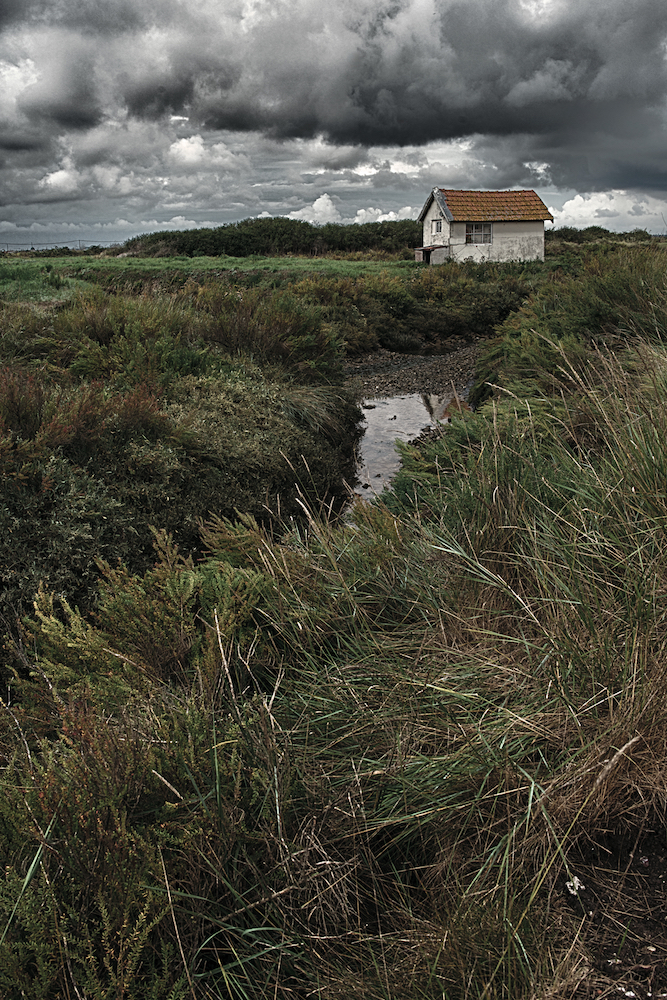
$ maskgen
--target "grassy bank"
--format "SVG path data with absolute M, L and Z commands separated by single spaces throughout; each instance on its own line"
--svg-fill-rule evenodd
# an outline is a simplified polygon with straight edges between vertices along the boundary
M 411 261 L 374 258 L 361 260 L 300 257 L 169 257 L 157 258 L 88 256 L 4 261 L 0 266 L 0 298 L 6 302 L 31 301 L 36 303 L 63 302 L 99 289 L 106 295 L 138 300 L 159 297 L 170 300 L 172 315 L 177 311 L 182 327 L 197 327 L 212 298 L 225 303 L 225 311 L 244 311 L 241 303 L 262 301 L 270 310 L 275 302 L 283 311 L 307 313 L 347 354 L 356 354 L 382 347 L 398 351 L 431 352 L 440 350 L 454 339 L 487 336 L 494 326 L 505 319 L 550 272 L 551 266 L 537 263 L 492 265 L 481 268 L 470 262 L 432 269 Z
M 353 475 L 352 444 L 359 415 L 356 403 L 342 384 L 342 347 L 313 310 L 304 308 L 287 294 L 268 296 L 211 285 L 184 296 L 113 294 L 94 286 L 71 289 L 63 300 L 5 300 L 0 307 L 3 327 L 0 348 L 0 463 L 2 471 L 0 513 L 0 613 L 12 621 L 29 608 L 40 581 L 74 605 L 89 609 L 95 604 L 99 559 L 122 562 L 137 572 L 153 563 L 153 527 L 169 531 L 187 554 L 199 552 L 199 522 L 210 515 L 234 517 L 237 511 L 248 513 L 270 528 L 301 514 L 302 501 L 338 505 L 346 495 L 343 483 Z M 29 292 L 49 287 L 54 272 L 25 278 Z
M 481 404 L 420 449 L 404 447 L 402 471 L 380 503 L 356 503 L 342 522 L 321 519 L 312 504 L 280 539 L 251 517 L 208 516 L 195 558 L 165 531 L 155 533 L 152 563 L 136 572 L 106 556 L 95 614 L 87 616 L 43 589 L 17 643 L 5 643 L 6 694 L 2 705 L 0 822 L 6 877 L 0 893 L 0 993 L 14 997 L 242 998 L 295 997 L 442 1000 L 606 995 L 622 984 L 639 996 L 666 988 L 664 910 L 667 709 L 665 679 L 667 359 L 663 336 L 665 279 L 662 258 L 642 248 L 597 256 L 576 273 L 564 271 L 541 284 L 498 328 L 483 361 L 490 385 L 478 394 Z M 177 422 L 182 379 L 219 380 L 209 369 L 185 375 L 159 368 L 165 400 L 153 419 Z M 70 371 L 76 351 L 35 338 L 17 359 Z M 113 350 L 104 355 L 121 418 L 133 390 Z M 307 391 L 332 392 L 316 364 Z

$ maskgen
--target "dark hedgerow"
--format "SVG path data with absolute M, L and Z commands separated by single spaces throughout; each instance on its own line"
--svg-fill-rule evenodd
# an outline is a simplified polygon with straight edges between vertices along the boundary
M 244 257 L 252 255 L 308 254 L 317 255 L 330 251 L 353 252 L 374 250 L 395 253 L 411 250 L 422 243 L 422 226 L 411 220 L 346 225 L 330 223 L 320 226 L 299 220 L 277 217 L 248 219 L 212 229 L 199 229 L 148 234 L 133 238 L 125 244 L 125 250 L 147 256 L 199 255 Z

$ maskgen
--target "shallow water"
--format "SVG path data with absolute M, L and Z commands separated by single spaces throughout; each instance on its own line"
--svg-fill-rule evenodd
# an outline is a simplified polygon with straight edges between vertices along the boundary
M 369 500 L 380 493 L 390 482 L 400 465 L 400 459 L 395 447 L 396 438 L 405 441 L 413 440 L 425 428 L 434 426 L 435 422 L 443 418 L 444 411 L 453 398 L 453 394 L 438 397 L 414 393 L 387 398 L 367 399 L 362 402 L 365 420 L 362 425 L 363 435 L 358 447 L 358 482 L 353 491 Z

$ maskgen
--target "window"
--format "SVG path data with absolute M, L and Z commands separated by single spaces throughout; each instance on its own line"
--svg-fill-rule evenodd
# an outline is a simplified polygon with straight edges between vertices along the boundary
M 466 244 L 490 244 L 492 241 L 492 228 L 491 223 L 476 222 L 466 223 Z
M 441 233 L 442 231 L 442 220 L 432 220 L 432 234 Z

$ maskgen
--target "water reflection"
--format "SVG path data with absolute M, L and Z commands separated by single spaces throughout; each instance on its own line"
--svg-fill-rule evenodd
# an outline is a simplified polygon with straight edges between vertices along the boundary
M 412 393 L 388 398 L 367 399 L 362 403 L 365 419 L 362 436 L 358 449 L 358 473 L 359 481 L 355 488 L 356 493 L 369 499 L 382 491 L 399 468 L 400 460 L 395 448 L 395 440 L 409 441 L 418 436 L 423 429 L 434 426 L 436 422 L 446 422 L 449 418 L 448 409 L 455 397 L 453 393 L 442 395 Z

